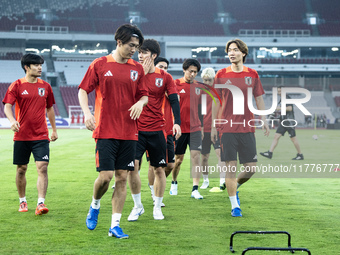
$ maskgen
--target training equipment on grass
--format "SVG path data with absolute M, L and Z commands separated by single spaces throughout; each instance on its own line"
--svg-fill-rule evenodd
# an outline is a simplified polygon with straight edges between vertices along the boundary
M 232 232 L 230 239 L 230 251 L 235 254 L 235 250 L 233 248 L 233 237 L 237 234 L 284 234 L 288 236 L 288 246 L 287 248 L 277 247 L 249 247 L 245 249 L 242 253 L 242 255 L 251 250 L 265 250 L 270 251 L 268 250 L 277 251 L 289 251 L 292 253 L 294 253 L 296 251 L 307 251 L 309 255 L 310 254 L 311 254 L 309 250 L 305 248 L 292 248 L 291 245 L 291 236 L 288 232 L 284 231 L 237 231 L 233 233 Z

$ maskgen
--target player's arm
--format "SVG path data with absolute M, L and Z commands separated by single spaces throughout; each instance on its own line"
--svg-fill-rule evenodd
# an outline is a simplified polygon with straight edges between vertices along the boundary
M 88 95 L 86 91 L 84 89 L 80 88 L 79 87 L 78 97 L 80 105 L 84 113 L 85 117 L 85 124 L 86 128 L 92 131 L 95 129 L 95 119 L 91 112 L 89 108 L 88 101 Z
M 294 108 L 290 105 L 289 105 L 287 106 L 286 107 L 286 111 L 292 111 L 293 109 Z M 277 112 L 281 112 L 281 106 L 277 106 L 276 110 Z
M 211 135 L 211 139 L 214 144 L 216 142 L 218 137 L 217 136 L 217 131 L 214 120 L 217 119 L 218 111 L 221 105 L 219 100 L 216 100 L 216 103 L 212 103 L 212 120 Z
M 262 95 L 261 95 L 257 97 L 255 97 L 255 99 L 258 110 L 265 110 L 265 105 Z M 265 136 L 269 136 L 270 130 L 268 124 L 266 120 L 266 116 L 264 115 L 262 115 L 261 118 L 264 123 L 264 125 L 262 127 L 263 131 L 264 129 L 264 134 Z
M 11 130 L 15 132 L 19 132 L 20 125 L 18 121 L 15 118 L 12 111 L 12 107 L 13 105 L 9 103 L 6 103 L 4 107 L 4 112 L 6 116 L 10 122 L 11 126 Z
M 173 93 L 175 94 L 171 94 L 168 96 L 172 110 L 174 116 L 175 122 L 174 120 L 173 132 L 175 135 L 175 139 L 177 140 L 181 135 L 181 130 L 180 126 L 181 122 L 180 115 L 180 107 L 177 93 Z
M 56 130 L 55 114 L 53 106 L 51 107 L 46 109 L 47 115 L 48 118 L 52 128 L 51 141 L 54 141 L 58 139 L 57 128 Z
M 130 115 L 131 119 L 135 120 L 139 118 L 144 106 L 148 103 L 148 96 L 142 96 L 139 100 L 139 101 L 134 104 L 128 111 L 130 111 Z

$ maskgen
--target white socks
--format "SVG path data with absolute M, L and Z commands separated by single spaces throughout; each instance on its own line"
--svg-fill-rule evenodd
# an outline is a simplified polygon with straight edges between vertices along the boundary
M 22 197 L 24 198 L 19 198 L 21 204 L 23 202 L 27 202 L 26 197 Z
M 142 208 L 143 206 L 141 202 L 141 193 L 137 193 L 139 194 L 132 194 L 132 196 L 134 203 L 134 207 L 137 208 Z
M 151 192 L 151 193 L 153 199 L 155 195 L 154 192 L 154 186 L 153 185 L 149 185 Z
M 210 176 L 208 174 L 204 175 L 206 174 L 203 174 L 203 179 L 204 181 L 209 180 L 208 176 Z
M 156 197 L 155 195 L 154 199 L 155 197 L 155 203 L 154 208 L 158 208 L 161 209 L 161 205 L 162 203 L 163 197 Z
M 40 203 L 44 204 L 45 200 L 45 198 L 38 198 L 38 202 L 37 205 L 41 204 Z
M 240 207 L 237 201 L 237 200 L 236 196 L 230 196 L 229 198 L 231 203 L 232 209 L 237 208 L 235 207 Z
M 100 199 L 95 199 L 93 198 L 91 205 L 93 209 L 99 209 L 100 207 Z
M 113 214 L 112 215 L 111 228 L 113 228 L 117 226 L 119 226 L 121 217 L 123 215 L 120 213 L 115 213 Z

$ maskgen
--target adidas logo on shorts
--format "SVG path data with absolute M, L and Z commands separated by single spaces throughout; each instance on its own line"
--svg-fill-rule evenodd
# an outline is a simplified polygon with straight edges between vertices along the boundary
M 48 155 L 44 155 L 46 156 L 42 157 L 42 159 L 47 160 L 49 159 Z
M 163 159 L 158 163 L 161 164 L 166 164 L 165 160 Z
M 130 167 L 134 167 L 134 162 L 132 161 L 127 165 Z
M 257 155 L 255 155 L 253 159 L 255 159 L 253 160 L 257 159 Z

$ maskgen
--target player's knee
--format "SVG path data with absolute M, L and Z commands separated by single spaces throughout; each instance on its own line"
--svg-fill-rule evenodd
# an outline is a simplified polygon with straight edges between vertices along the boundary
M 25 175 L 25 174 L 27 170 L 27 165 L 18 165 L 17 168 L 17 173 L 20 175 Z

